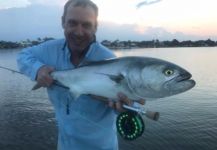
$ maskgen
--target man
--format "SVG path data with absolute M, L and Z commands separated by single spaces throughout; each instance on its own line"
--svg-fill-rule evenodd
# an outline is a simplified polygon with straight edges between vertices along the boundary
M 59 131 L 58 140 L 58 150 L 114 150 L 118 149 L 118 145 L 116 133 L 116 125 L 115 127 L 116 115 L 115 110 L 119 111 L 123 111 L 122 104 L 125 103 L 130 105 L 130 101 L 123 95 L 119 93 L 118 96 L 120 97 L 119 101 L 115 103 L 109 100 L 109 104 L 99 100 L 105 99 L 96 96 L 84 95 L 80 96 L 78 99 L 74 100 L 72 96 L 67 89 L 51 84 L 54 82 L 50 75 L 52 71 L 57 70 L 72 69 L 80 66 L 84 61 L 95 61 L 115 57 L 114 54 L 95 40 L 95 35 L 97 28 L 97 24 L 98 8 L 91 0 L 70 0 L 65 4 L 62 19 L 62 26 L 64 30 L 65 39 L 51 41 L 32 47 L 24 49 L 18 56 L 17 60 L 20 70 L 32 79 L 37 81 L 42 86 L 47 88 L 49 98 L 54 106 Z

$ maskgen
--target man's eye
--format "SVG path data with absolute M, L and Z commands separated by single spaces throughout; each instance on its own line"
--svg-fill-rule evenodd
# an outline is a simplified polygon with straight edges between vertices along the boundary
M 85 23 L 81 25 L 83 26 L 83 27 L 87 29 L 91 28 L 92 27 L 91 23 Z
M 78 23 L 74 21 L 70 21 L 69 20 L 68 25 L 72 27 L 77 26 Z

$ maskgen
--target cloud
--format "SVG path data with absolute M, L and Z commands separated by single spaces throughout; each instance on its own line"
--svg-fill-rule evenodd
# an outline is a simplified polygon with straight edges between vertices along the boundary
M 27 0 L 15 0 L 17 1 L 11 0 L 2 0 L 4 1 L 0 1 L 0 9 L 7 9 L 15 7 L 17 8 L 22 7 L 24 7 L 30 4 L 31 3 Z
M 147 1 L 143 1 L 139 3 L 136 5 L 137 9 L 145 5 L 149 5 L 160 2 L 162 0 L 145 0 Z
M 42 5 L 36 4 L 34 5 L 29 5 L 23 8 L 13 8 L 1 10 L 0 11 L 1 24 L 0 25 L 0 40 L 11 41 L 19 41 L 29 39 L 37 39 L 38 37 L 42 38 L 46 37 L 63 38 L 63 31 L 61 25 L 61 18 L 63 9 L 58 6 Z M 158 39 L 162 41 L 163 40 L 170 40 L 175 39 L 180 40 L 194 40 L 205 39 L 210 38 L 216 40 L 217 37 L 200 37 L 186 34 L 179 32 L 173 33 L 163 28 L 159 27 L 151 27 L 153 26 L 145 27 L 141 27 L 135 24 L 117 24 L 110 22 L 99 22 L 99 25 L 97 33 L 97 38 L 99 41 L 106 40 L 110 40 L 112 41 L 117 39 L 122 40 L 134 40 L 138 41 Z
M 115 40 L 128 40 L 143 41 L 157 39 L 161 41 L 167 40 L 171 40 L 176 39 L 180 41 L 187 40 L 194 40 L 207 39 L 207 37 L 198 36 L 194 35 L 187 34 L 180 32 L 171 32 L 161 27 L 153 27 L 151 26 L 147 27 L 143 27 L 143 29 L 138 31 L 139 26 L 135 24 L 136 25 L 130 24 L 121 24 L 123 25 L 113 23 L 111 22 L 100 22 L 97 34 L 97 37 L 99 41 L 107 39 L 112 41 Z M 216 37 L 211 38 L 214 39 L 216 39 Z
M 53 37 L 61 37 L 62 35 L 61 19 L 62 13 L 62 9 L 56 6 L 56 7 L 45 6 L 39 5 L 30 5 L 24 8 L 13 8 L 2 10 L 0 10 L 0 16 L 1 20 L 0 29 L 0 40 L 17 41 L 29 39 L 35 39 L 39 37 L 46 37 L 44 36 Z
M 2 0 L 4 1 L 0 1 L 0 10 L 3 9 L 15 8 L 26 7 L 29 5 L 38 5 L 53 6 L 58 6 L 62 7 L 66 2 L 68 0 Z
M 27 0 L 33 5 L 38 4 L 36 5 L 40 4 L 38 5 L 44 5 L 53 6 L 54 5 L 59 6 L 63 6 L 67 0 Z

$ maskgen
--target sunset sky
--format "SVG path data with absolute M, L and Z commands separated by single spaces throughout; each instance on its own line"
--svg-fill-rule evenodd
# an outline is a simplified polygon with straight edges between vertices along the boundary
M 111 40 L 119 39 L 120 40 L 150 40 L 154 39 L 165 40 L 170 40 L 175 38 L 179 40 L 194 40 L 211 38 L 213 40 L 217 40 L 217 0 L 92 0 L 99 6 L 99 26 L 97 35 L 100 40 L 106 39 Z M 0 0 L 0 17 L 1 21 L 0 28 L 0 40 L 24 40 L 28 38 L 32 38 L 48 36 L 52 36 L 56 38 L 60 38 L 63 37 L 60 19 L 62 12 L 62 8 L 66 0 Z

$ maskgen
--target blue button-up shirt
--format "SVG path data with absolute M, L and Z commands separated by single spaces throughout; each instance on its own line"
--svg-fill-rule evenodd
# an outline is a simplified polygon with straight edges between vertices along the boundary
M 117 139 L 115 122 L 116 120 L 116 116 L 115 112 L 104 103 L 98 100 L 94 99 L 90 96 L 86 95 L 82 95 L 77 99 L 75 101 L 67 89 L 53 85 L 47 89 L 49 98 L 54 107 L 55 112 L 58 125 L 59 132 L 58 137 L 58 149 L 63 150 L 114 150 L 118 149 L 118 144 Z M 42 44 L 24 49 L 18 54 L 17 61 L 20 71 L 27 75 L 33 80 L 35 80 L 37 75 L 38 69 L 44 65 L 54 66 L 55 70 L 74 69 L 75 67 L 70 60 L 70 56 L 71 54 L 64 39 L 59 40 L 55 40 L 46 42 Z M 95 42 L 90 45 L 89 49 L 84 58 L 83 61 L 94 61 L 116 57 L 113 53 L 98 42 Z

